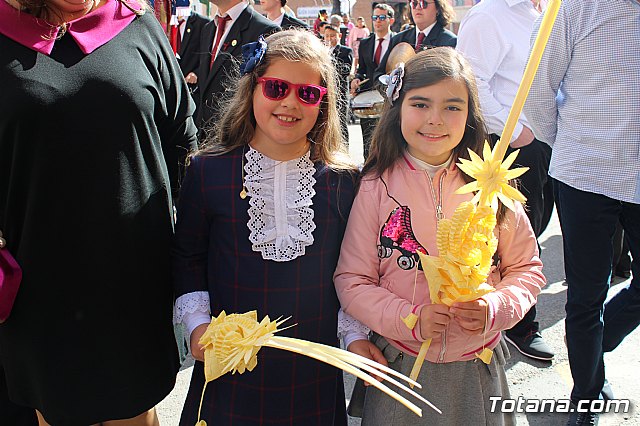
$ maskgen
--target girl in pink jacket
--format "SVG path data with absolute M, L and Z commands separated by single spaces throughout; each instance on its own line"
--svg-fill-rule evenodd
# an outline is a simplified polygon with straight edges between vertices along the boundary
M 501 205 L 495 232 L 499 241 L 488 283 L 495 287 L 494 291 L 475 301 L 455 304 L 451 307 L 431 302 L 427 283 L 416 250 L 437 256 L 436 235 L 439 220 L 451 216 L 459 203 L 472 199 L 472 194 L 455 194 L 456 190 L 471 180 L 455 166 L 458 158 L 469 158 L 467 148 L 479 153 L 487 136 L 479 105 L 476 85 L 470 65 L 454 50 L 444 47 L 421 52 L 391 74 L 387 93 L 388 101 L 374 135 L 370 155 L 363 169 L 363 177 L 351 211 L 334 280 L 344 313 L 341 313 L 342 335 L 349 350 L 384 363 L 408 376 L 421 345 L 429 337 L 432 341 L 418 380 L 424 387 L 418 391 L 442 410 L 442 415 L 426 408 L 421 419 L 371 386 L 366 390 L 362 425 L 452 425 L 475 424 L 500 425 L 514 423 L 513 414 L 491 413 L 496 398 L 510 398 L 503 364 L 509 355 L 499 333 L 515 325 L 531 307 L 545 282 L 535 236 L 522 206 L 517 203 L 515 213 Z M 488 365 L 475 356 L 488 346 L 495 353 Z M 413 312 L 420 318 L 411 330 L 403 320 Z M 367 328 L 374 332 L 369 341 Z

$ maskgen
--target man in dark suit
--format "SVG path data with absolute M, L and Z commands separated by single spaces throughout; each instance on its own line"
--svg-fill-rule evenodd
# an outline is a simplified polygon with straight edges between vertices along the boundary
M 359 58 L 357 71 L 354 78 L 351 83 L 351 91 L 352 95 L 377 88 L 378 84 L 377 78 L 385 72 L 387 52 L 391 44 L 391 40 L 394 34 L 389 30 L 394 21 L 394 9 L 388 5 L 383 3 L 379 3 L 374 7 L 372 18 L 374 31 L 371 35 L 360 42 L 358 53 Z M 371 139 L 378 118 L 360 118 L 360 125 L 362 130 L 363 140 L 363 153 L 365 162 L 368 156 Z
M 192 96 L 197 107 L 200 101 L 200 94 L 197 85 L 198 78 L 197 74 L 200 61 L 202 55 L 200 49 L 200 40 L 203 27 L 210 22 L 210 20 L 196 13 L 191 13 L 186 20 L 179 18 L 178 31 L 178 38 L 179 42 L 176 56 L 184 77 L 189 87 Z
M 339 28 L 327 24 L 324 28 L 324 43 L 330 47 L 332 56 L 334 57 L 338 75 L 339 85 L 338 109 L 339 109 L 342 132 L 346 143 L 349 140 L 348 129 L 348 78 L 350 74 L 353 63 L 353 49 L 339 44 L 340 33 Z
M 202 130 L 210 126 L 218 118 L 220 102 L 224 97 L 226 91 L 232 89 L 235 84 L 234 80 L 239 74 L 239 64 L 241 60 L 241 49 L 244 44 L 256 41 L 260 35 L 266 35 L 279 30 L 277 25 L 258 13 L 243 0 L 214 0 L 213 3 L 217 5 L 218 11 L 213 21 L 205 25 L 201 34 L 200 51 L 203 52 L 198 69 L 198 88 L 201 97 L 196 121 L 202 138 Z
M 286 4 L 287 0 L 261 0 L 260 3 L 262 9 L 266 14 L 268 19 L 278 25 L 284 30 L 295 28 L 309 29 L 308 25 L 302 21 L 286 13 L 284 8 Z
M 401 42 L 406 42 L 413 46 L 418 51 L 434 47 L 446 46 L 456 48 L 457 36 L 450 31 L 445 29 L 452 21 L 455 16 L 455 12 L 447 0 L 409 0 L 412 18 L 416 26 L 396 34 L 393 38 L 391 49 Z

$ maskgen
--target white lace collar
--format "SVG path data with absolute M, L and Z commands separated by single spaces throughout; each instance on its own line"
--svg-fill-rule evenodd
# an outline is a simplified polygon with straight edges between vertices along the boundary
M 305 254 L 305 248 L 314 242 L 312 234 L 316 227 L 312 207 L 312 199 L 315 194 L 314 185 L 316 181 L 313 175 L 316 171 L 313 163 L 310 159 L 310 152 L 299 158 L 283 162 L 274 160 L 249 147 L 246 154 L 245 175 L 245 185 L 249 198 L 249 218 L 248 227 L 250 231 L 249 239 L 253 250 L 262 254 L 263 259 L 283 262 L 292 260 Z

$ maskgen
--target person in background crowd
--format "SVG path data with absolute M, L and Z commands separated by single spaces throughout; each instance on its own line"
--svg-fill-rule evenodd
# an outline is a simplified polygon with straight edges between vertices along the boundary
M 347 29 L 347 38 L 345 41 L 345 45 L 349 47 L 351 47 L 351 33 L 354 28 L 355 28 L 355 23 L 351 22 L 350 17 L 348 13 L 342 13 L 342 25 L 346 27 Z
M 552 145 L 552 154 L 549 172 L 556 182 L 556 199 L 563 239 L 565 275 L 568 286 L 565 324 L 569 362 L 573 379 L 572 403 L 597 400 L 602 397 L 612 397 L 611 392 L 605 392 L 605 368 L 603 354 L 615 349 L 640 322 L 640 115 L 640 2 L 636 0 L 595 0 L 588 2 L 580 0 L 564 0 L 561 5 L 524 110 L 536 138 Z M 607 300 L 613 257 L 612 241 L 618 221 L 622 225 L 632 258 L 632 280 L 611 298 Z M 598 413 L 571 411 L 567 425 L 598 424 Z M 616 22 L 616 31 L 611 30 L 611 22 Z M 539 19 L 531 39 L 538 31 Z
M 318 37 L 320 40 L 324 40 L 324 29 L 325 27 L 331 25 L 327 22 L 321 22 L 319 25 L 320 33 L 318 36 Z
M 171 283 L 170 244 L 173 232 L 173 197 L 187 152 L 196 148 L 196 130 L 191 117 L 194 107 L 170 43 L 150 9 L 134 0 L 93 0 L 85 2 L 9 0 L 0 2 L 0 79 L 3 83 L 0 99 L 0 226 L 7 248 L 23 269 L 22 281 L 10 317 L 0 325 L 0 363 L 5 374 L 9 398 L 16 404 L 37 410 L 40 425 L 158 426 L 154 407 L 173 389 L 179 366 L 177 348 L 171 318 L 174 295 Z M 0 415 L 0 424 L 15 426 L 4 410 Z
M 342 16 L 335 14 L 330 16 L 328 23 L 338 29 L 340 35 L 339 42 L 342 46 L 347 46 L 348 36 L 349 34 L 348 29 L 343 23 Z
M 200 104 L 200 94 L 197 83 L 198 81 L 197 73 L 201 57 L 203 56 L 200 51 L 200 41 L 203 28 L 210 20 L 192 11 L 186 20 L 183 16 L 179 20 L 178 33 L 177 37 L 178 43 L 176 56 L 184 77 L 187 83 L 196 106 Z M 197 117 L 197 110 L 193 115 Z
M 338 28 L 332 25 L 328 25 L 324 27 L 324 42 L 330 49 L 331 54 L 335 60 L 335 64 L 338 75 L 338 84 L 337 88 L 339 89 L 338 106 L 340 117 L 341 127 L 345 143 L 348 143 L 349 138 L 348 129 L 348 116 L 349 110 L 348 99 L 349 85 L 348 80 L 353 64 L 353 52 L 351 48 L 344 46 L 339 43 L 339 32 Z
M 379 3 L 374 7 L 372 18 L 374 33 L 369 37 L 362 41 L 357 70 L 355 74 L 355 78 L 351 81 L 351 92 L 353 96 L 358 91 L 365 91 L 377 88 L 378 84 L 377 77 L 385 73 L 386 64 L 387 52 L 394 34 L 389 30 L 394 21 L 394 11 L 392 7 L 387 4 Z M 372 136 L 378 119 L 376 118 L 360 118 L 360 123 L 363 139 L 363 152 L 365 163 L 367 159 Z M 364 84 L 361 82 L 367 80 Z
M 327 22 L 328 20 L 328 13 L 326 9 L 322 9 L 318 12 L 318 16 L 315 21 L 314 24 L 313 28 L 314 34 L 320 38 L 322 38 L 323 34 L 320 24 L 323 22 Z
M 415 48 L 417 52 L 427 48 L 443 46 L 446 46 L 455 48 L 457 39 L 456 35 L 444 28 L 450 24 L 455 16 L 455 12 L 447 0 L 412 0 L 409 2 L 411 9 L 411 13 L 415 26 L 396 34 L 392 39 L 390 50 L 401 42 L 406 42 Z
M 292 28 L 300 28 L 308 30 L 309 26 L 302 21 L 286 13 L 285 8 L 287 0 L 261 0 L 260 4 L 263 11 L 267 13 L 267 18 L 285 30 Z
M 470 9 L 462 21 L 458 37 L 457 48 L 472 65 L 477 82 L 481 108 L 490 134 L 494 143 L 500 138 L 520 83 L 529 55 L 529 41 L 535 20 L 540 16 L 539 0 L 484 0 Z M 548 176 L 551 146 L 535 138 L 525 117 L 521 115 L 516 126 L 507 155 L 519 148 L 516 166 L 528 167 L 529 171 L 519 178 L 520 189 L 527 198 L 527 214 L 537 238 L 542 234 L 551 219 L 554 203 L 552 180 Z M 524 355 L 534 359 L 549 361 L 553 359 L 554 353 L 540 335 L 535 304 L 523 319 L 511 329 L 505 332 L 505 339 Z
M 358 58 L 359 56 L 358 51 L 360 43 L 365 38 L 369 37 L 370 33 L 369 29 L 366 27 L 366 23 L 364 17 L 358 17 L 355 25 L 350 34 L 350 44 L 347 46 L 353 49 L 354 55 L 354 65 L 357 69 L 358 63 Z
M 214 124 L 219 115 L 219 111 L 222 102 L 230 96 L 227 92 L 233 85 L 233 81 L 239 75 L 238 66 L 241 55 L 241 49 L 244 44 L 256 41 L 260 35 L 268 34 L 280 30 L 279 26 L 257 12 L 243 0 L 211 0 L 218 8 L 214 19 L 203 28 L 200 43 L 200 52 L 208 52 L 203 54 L 200 63 L 198 75 L 198 86 L 201 98 L 196 123 L 201 131 L 200 136 L 201 141 L 206 135 L 206 130 Z

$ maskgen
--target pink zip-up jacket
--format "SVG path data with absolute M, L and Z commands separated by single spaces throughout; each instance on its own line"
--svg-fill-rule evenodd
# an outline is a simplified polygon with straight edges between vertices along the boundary
M 426 278 L 422 270 L 417 270 L 415 249 L 424 249 L 431 255 L 438 255 L 436 244 L 437 212 L 441 211 L 444 217 L 450 218 L 459 204 L 472 198 L 471 194 L 458 195 L 453 192 L 465 184 L 461 173 L 454 163 L 448 168 L 439 170 L 432 180 L 425 171 L 415 169 L 409 160 L 403 157 L 378 180 L 365 175 L 351 210 L 334 279 L 338 296 L 344 311 L 387 339 L 390 343 L 403 352 L 416 356 L 424 339 L 421 334 L 419 320 L 413 331 L 400 319 L 412 312 L 419 316 L 422 308 L 431 302 Z M 496 254 L 499 260 L 487 282 L 497 289 L 483 297 L 488 303 L 488 318 L 485 335 L 466 335 L 455 321 L 451 321 L 446 331 L 438 338 L 434 338 L 425 359 L 433 362 L 448 362 L 470 360 L 485 347 L 494 348 L 499 342 L 501 330 L 509 329 L 521 320 L 534 303 L 542 287 L 546 284 L 535 236 L 522 205 L 516 202 L 516 213 L 509 210 L 495 231 L 499 241 Z M 407 206 L 411 217 L 408 221 Z

